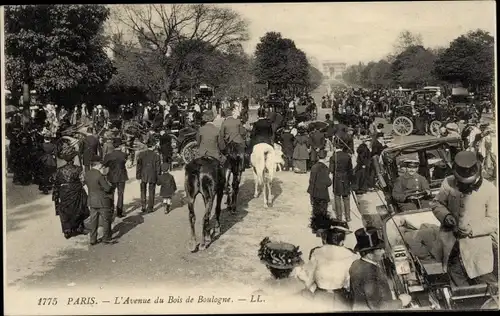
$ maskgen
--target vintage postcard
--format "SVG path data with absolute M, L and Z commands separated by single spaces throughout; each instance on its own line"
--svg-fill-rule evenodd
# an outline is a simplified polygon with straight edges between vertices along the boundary
M 1 7 L 1 64 L 4 267 L 4 309 L 6 315 L 36 315 L 343 312 L 348 311 L 498 309 L 498 195 L 497 182 L 496 13 L 494 1 L 428 1 L 422 2 L 380 2 L 93 5 L 14 5 Z

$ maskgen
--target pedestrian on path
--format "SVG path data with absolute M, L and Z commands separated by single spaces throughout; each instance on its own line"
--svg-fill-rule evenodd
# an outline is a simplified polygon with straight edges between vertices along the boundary
M 111 184 L 113 189 L 112 190 L 112 194 L 114 200 L 114 194 L 116 190 L 117 192 L 116 211 L 117 217 L 121 218 L 124 217 L 123 210 L 123 205 L 125 186 L 126 181 L 128 181 L 128 173 L 126 167 L 126 163 L 128 158 L 126 153 L 121 149 L 122 143 L 121 139 L 115 139 L 112 144 L 113 150 L 104 157 L 103 165 L 108 168 L 107 179 Z
M 352 158 L 348 153 L 350 149 L 349 149 L 348 145 L 342 142 L 337 142 L 336 147 L 337 148 L 334 154 L 330 157 L 329 170 L 332 175 L 333 181 L 334 209 L 337 219 L 342 221 L 343 213 L 347 222 L 351 222 L 350 211 L 350 199 L 351 187 L 353 176 Z
M 171 175 L 170 170 L 171 164 L 167 163 L 163 163 L 161 166 L 161 174 L 158 178 L 158 185 L 160 185 L 160 195 L 163 199 L 164 213 L 167 214 L 171 211 L 172 198 L 175 193 L 177 189 L 176 183 L 174 177 Z
M 156 141 L 153 139 L 149 139 L 147 145 L 148 149 L 142 152 L 138 155 L 136 171 L 136 179 L 140 180 L 141 199 L 142 211 L 144 213 L 149 213 L 153 212 L 155 196 L 155 191 L 158 178 L 161 172 L 161 159 L 156 149 Z M 148 192 L 148 198 L 146 198 Z
M 294 169 L 295 173 L 307 173 L 307 163 L 309 156 L 309 148 L 308 146 L 309 142 L 307 132 L 304 126 L 300 125 L 297 130 L 298 131 L 294 141 L 294 146 L 293 159 Z
M 324 148 L 318 151 L 318 161 L 311 169 L 309 181 L 309 185 L 307 190 L 308 194 L 309 192 L 312 209 L 313 217 L 316 214 L 326 214 L 328 210 L 328 207 L 330 200 L 328 189 L 332 184 L 329 174 L 328 170 L 327 153 Z
M 68 145 L 63 145 L 57 154 L 58 158 L 65 160 L 66 164 L 58 169 L 54 175 L 52 200 L 54 201 L 56 213 L 59 217 L 61 222 L 62 231 L 66 239 L 84 233 L 84 221 L 90 215 L 88 207 L 88 197 L 83 187 L 82 178 L 83 171 L 82 166 L 74 166 L 74 159 L 78 154 L 75 148 Z
M 355 235 L 357 243 L 353 251 L 360 253 L 361 258 L 353 262 L 349 270 L 354 311 L 363 310 L 371 310 L 375 311 L 382 310 L 394 310 L 399 309 L 410 304 L 412 298 L 407 294 L 400 295 L 399 299 L 393 300 L 391 291 L 385 271 L 380 265 L 384 252 L 384 243 L 378 236 L 376 228 L 362 228 L 355 231 Z
M 349 270 L 352 264 L 355 260 L 360 259 L 358 255 L 348 248 L 344 247 L 344 243 L 346 235 L 352 233 L 349 229 L 348 223 L 332 219 L 327 214 L 317 215 L 313 215 L 311 222 L 311 227 L 318 232 L 322 240 L 323 245 L 312 249 L 310 253 L 309 261 L 301 267 L 296 268 L 296 274 L 299 279 L 303 281 L 308 291 L 314 294 L 315 301 L 322 300 L 334 305 L 334 308 L 342 310 L 351 310 L 351 305 L 349 292 L 350 290 L 350 281 Z
M 90 209 L 90 245 L 94 245 L 98 243 L 98 234 L 99 218 L 102 218 L 103 234 L 102 242 L 108 244 L 112 243 L 112 232 L 111 228 L 112 220 L 112 211 L 113 199 L 111 193 L 113 192 L 113 188 L 107 181 L 101 171 L 103 167 L 98 156 L 93 156 L 91 163 L 91 168 L 85 175 L 85 181 L 88 191 L 88 205 Z

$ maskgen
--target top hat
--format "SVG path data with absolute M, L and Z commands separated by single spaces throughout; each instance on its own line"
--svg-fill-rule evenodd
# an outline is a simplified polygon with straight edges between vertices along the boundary
M 457 132 L 459 131 L 459 127 L 458 124 L 454 123 L 450 123 L 446 124 L 445 128 L 450 131 L 454 131 Z
M 355 231 L 355 235 L 357 242 L 356 246 L 354 247 L 354 251 L 357 252 L 380 249 L 384 247 L 384 241 L 378 237 L 377 229 L 372 227 L 367 228 L 361 228 Z
M 479 177 L 481 172 L 479 162 L 475 153 L 470 151 L 462 151 L 457 153 L 454 159 L 453 173 L 456 179 L 460 182 L 466 184 L 471 184 L 476 182 Z

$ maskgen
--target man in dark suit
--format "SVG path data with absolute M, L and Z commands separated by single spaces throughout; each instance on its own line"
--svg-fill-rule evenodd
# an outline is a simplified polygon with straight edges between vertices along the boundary
M 112 186 L 107 181 L 101 172 L 102 166 L 98 156 L 93 156 L 91 163 L 92 168 L 85 173 L 85 184 L 88 190 L 88 206 L 90 209 L 90 225 L 91 229 L 90 236 L 90 244 L 93 245 L 97 244 L 99 217 L 102 217 L 103 225 L 103 236 L 102 241 L 107 244 L 112 243 L 112 233 L 111 229 L 112 219 L 112 208 L 113 200 L 111 194 L 113 190 Z
M 85 168 L 85 172 L 86 171 L 90 170 L 91 161 L 95 156 L 99 156 L 100 154 L 100 146 L 99 141 L 96 135 L 93 134 L 93 130 L 91 126 L 87 130 L 87 136 L 84 138 L 82 146 L 82 152 L 81 152 L 83 160 L 83 164 Z
M 155 196 L 155 190 L 158 178 L 161 173 L 161 159 L 156 149 L 156 141 L 150 139 L 147 144 L 148 148 L 147 150 L 142 152 L 138 155 L 136 171 L 136 179 L 141 180 L 140 186 L 142 210 L 143 213 L 149 213 L 153 212 Z M 146 193 L 149 193 L 146 206 Z
M 264 108 L 259 108 L 258 113 L 258 120 L 253 124 L 253 128 L 251 136 L 252 143 L 252 147 L 249 151 L 253 150 L 253 145 L 261 143 L 266 143 L 273 146 L 273 141 L 274 137 L 272 123 L 269 119 L 266 118 L 266 112 Z
M 208 156 L 216 159 L 222 164 L 224 161 L 224 157 L 221 152 L 219 146 L 219 128 L 213 124 L 213 120 L 216 118 L 212 110 L 204 110 L 202 117 L 202 125 L 199 130 L 196 137 L 198 145 L 198 157 Z
M 347 145 L 342 143 L 336 143 L 336 150 L 330 158 L 329 171 L 332 173 L 334 181 L 333 186 L 334 201 L 335 207 L 336 219 L 342 221 L 342 214 L 344 213 L 347 222 L 351 222 L 350 213 L 350 199 L 351 185 L 353 177 L 353 169 L 351 157 L 348 153 L 349 149 Z
M 326 141 L 324 133 L 322 132 L 317 128 L 315 128 L 313 132 L 309 135 L 309 144 L 311 149 L 310 154 L 310 161 L 311 165 L 315 164 L 318 160 L 317 154 L 320 149 L 325 147 L 326 143 Z
M 128 155 L 121 149 L 122 143 L 120 139 L 114 139 L 113 144 L 114 150 L 106 155 L 104 158 L 103 165 L 109 169 L 107 175 L 107 179 L 111 184 L 113 188 L 112 194 L 113 198 L 116 189 L 118 193 L 118 196 L 116 206 L 117 217 L 121 218 L 124 217 L 123 212 L 123 202 L 125 186 L 126 181 L 128 181 L 128 176 L 126 166 Z
M 385 144 L 384 138 L 384 134 L 382 133 L 377 133 L 376 138 L 377 139 L 373 141 L 372 146 L 372 150 L 371 155 L 372 157 L 376 156 L 380 156 L 383 150 L 388 147 Z
M 329 176 L 328 168 L 327 163 L 327 151 L 323 148 L 318 151 L 318 161 L 312 166 L 309 181 L 309 185 L 307 191 L 309 193 L 313 211 L 313 214 L 320 213 L 326 214 L 328 210 L 328 206 L 330 199 L 328 191 L 328 187 L 332 186 L 332 182 Z
M 238 154 L 243 156 L 245 152 L 245 145 L 246 131 L 243 125 L 240 120 L 236 116 L 236 112 L 232 110 L 231 116 L 228 116 L 222 123 L 219 131 L 219 135 L 218 139 L 219 145 L 220 150 L 227 155 L 227 147 L 232 143 Z
M 353 311 L 380 310 L 395 310 L 411 304 L 411 297 L 407 294 L 400 295 L 399 299 L 393 300 L 386 273 L 379 263 L 382 259 L 384 252 L 384 243 L 378 236 L 376 228 L 361 228 L 354 233 L 357 241 L 354 251 L 360 253 L 361 258 L 353 262 L 349 270 L 351 288 L 351 292 L 353 297 Z

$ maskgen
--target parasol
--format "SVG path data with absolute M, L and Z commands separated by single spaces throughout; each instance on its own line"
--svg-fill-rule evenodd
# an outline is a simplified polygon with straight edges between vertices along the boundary
M 314 129 L 317 129 L 322 130 L 327 128 L 328 127 L 328 123 L 321 121 L 312 121 L 307 124 L 309 132 L 310 131 Z

